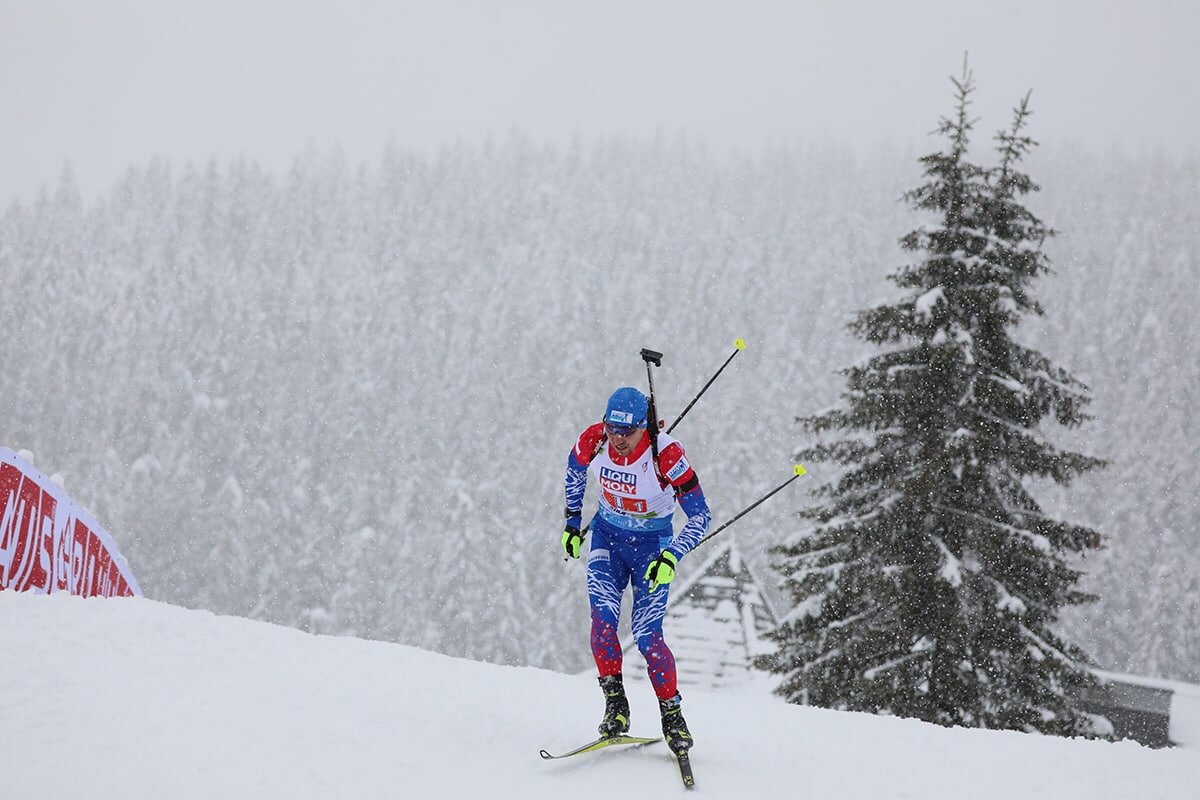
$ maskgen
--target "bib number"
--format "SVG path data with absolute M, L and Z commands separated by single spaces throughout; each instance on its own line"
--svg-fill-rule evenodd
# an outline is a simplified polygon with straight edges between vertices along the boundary
M 648 509 L 647 503 L 644 499 L 627 497 L 615 495 L 610 492 L 606 491 L 604 493 L 607 503 L 614 508 L 626 513 L 637 514 L 646 514 Z

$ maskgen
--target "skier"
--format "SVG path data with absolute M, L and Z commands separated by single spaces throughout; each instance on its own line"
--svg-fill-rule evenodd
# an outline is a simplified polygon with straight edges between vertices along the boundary
M 656 431 L 658 460 L 655 465 L 648 426 L 649 401 L 639 390 L 624 386 L 610 396 L 602 422 L 589 426 L 579 437 L 568 458 L 565 479 L 565 526 L 561 543 L 568 557 L 579 559 L 585 535 L 581 533 L 582 512 L 589 468 L 597 477 L 600 489 L 597 512 L 591 521 L 592 539 L 588 561 L 587 584 L 591 613 L 591 647 L 606 705 L 599 731 L 603 737 L 628 732 L 630 712 L 623 685 L 622 654 L 617 632 L 625 586 L 633 584 L 632 628 L 660 706 L 663 734 L 672 752 L 685 753 L 694 743 L 682 714 L 674 657 L 663 638 L 662 623 L 677 562 L 701 541 L 712 520 L 703 491 L 679 441 Z M 676 534 L 673 530 L 672 519 L 677 500 L 689 519 Z

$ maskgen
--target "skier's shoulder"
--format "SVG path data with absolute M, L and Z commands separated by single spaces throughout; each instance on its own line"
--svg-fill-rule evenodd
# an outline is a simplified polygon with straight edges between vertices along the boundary
M 579 463 L 585 465 L 590 463 L 605 438 L 605 431 L 603 422 L 597 422 L 587 427 L 578 437 L 573 451 L 576 459 Z
M 665 433 L 659 433 L 657 440 L 657 444 L 659 455 L 659 467 L 662 475 L 672 484 L 677 485 L 689 479 L 694 473 L 684 450 L 682 443 Z
M 663 432 L 658 432 L 656 443 L 660 456 L 670 448 L 682 453 L 684 449 L 682 443 L 673 437 Z

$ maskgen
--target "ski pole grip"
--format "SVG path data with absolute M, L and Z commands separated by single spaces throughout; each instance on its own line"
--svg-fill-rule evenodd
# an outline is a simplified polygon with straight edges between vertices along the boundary
M 656 366 L 661 367 L 662 353 L 645 348 L 641 349 L 641 357 L 648 363 L 652 363 Z

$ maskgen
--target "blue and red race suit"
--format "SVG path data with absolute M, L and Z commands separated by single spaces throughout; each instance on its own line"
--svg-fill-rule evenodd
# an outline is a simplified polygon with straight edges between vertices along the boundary
M 644 576 L 648 565 L 666 548 L 680 560 L 698 544 L 708 529 L 712 517 L 698 479 L 680 443 L 666 434 L 658 434 L 658 470 L 654 468 L 649 436 L 643 436 L 628 456 L 619 456 L 605 440 L 603 423 L 596 423 L 582 432 L 568 458 L 565 480 L 566 509 L 582 511 L 589 470 L 596 476 L 600 490 L 597 512 L 592 519 L 587 584 L 591 613 L 591 650 L 601 677 L 622 672 L 622 653 L 617 630 L 625 586 L 633 585 L 632 629 L 638 646 L 647 663 L 648 675 L 659 699 L 671 698 L 678 692 L 674 657 L 663 638 L 662 627 L 669 595 L 669 585 L 661 585 L 652 593 Z M 674 533 L 672 521 L 677 501 L 688 519 L 679 531 Z

